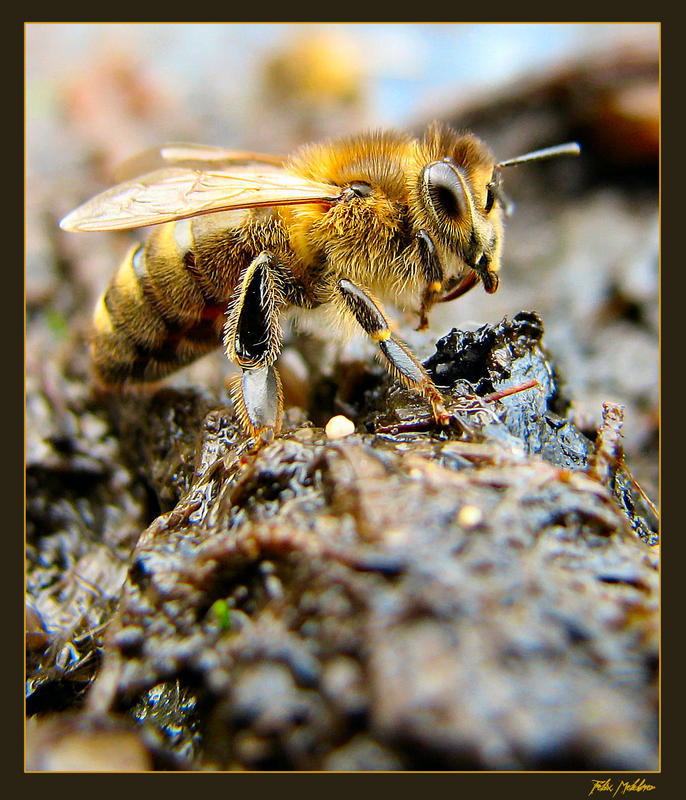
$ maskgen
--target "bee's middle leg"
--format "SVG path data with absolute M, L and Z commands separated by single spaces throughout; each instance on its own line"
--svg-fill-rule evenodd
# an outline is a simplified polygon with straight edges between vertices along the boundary
M 441 425 L 450 424 L 451 416 L 446 409 L 441 395 L 422 365 L 405 344 L 392 335 L 386 318 L 376 302 L 363 290 L 346 278 L 338 281 L 338 289 L 348 311 L 352 313 L 365 332 L 376 342 L 387 361 L 392 374 L 405 384 L 421 392 L 430 401 L 434 418 Z
M 283 413 L 283 398 L 280 377 L 273 365 L 281 350 L 282 333 L 279 318 L 282 300 L 277 280 L 278 262 L 272 253 L 265 251 L 258 255 L 242 273 L 228 312 L 228 317 L 224 332 L 224 339 L 227 355 L 242 371 L 242 375 L 229 379 L 228 387 L 239 420 L 243 427 L 261 443 L 271 440 L 280 431 Z

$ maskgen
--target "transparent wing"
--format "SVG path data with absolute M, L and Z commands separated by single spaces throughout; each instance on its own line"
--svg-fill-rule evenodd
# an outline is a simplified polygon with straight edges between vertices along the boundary
M 241 208 L 289 205 L 318 202 L 333 203 L 340 199 L 341 189 L 331 184 L 312 182 L 278 167 L 265 164 L 258 166 L 237 166 L 224 170 L 201 170 L 182 167 L 172 167 L 155 171 L 131 181 L 122 183 L 96 196 L 66 216 L 59 224 L 64 230 L 76 232 L 131 229 L 209 213 Z
M 221 147 L 191 143 L 174 142 L 147 149 L 127 160 L 116 169 L 115 176 L 117 182 L 125 182 L 143 174 L 169 166 L 173 166 L 197 169 L 224 169 L 236 165 L 265 165 L 282 166 L 287 159 L 283 156 L 225 149 Z

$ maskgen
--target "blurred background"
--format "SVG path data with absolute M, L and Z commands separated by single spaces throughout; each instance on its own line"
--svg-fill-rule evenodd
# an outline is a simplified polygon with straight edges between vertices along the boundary
M 489 297 L 479 288 L 434 312 L 430 332 L 414 333 L 414 318 L 400 316 L 401 332 L 423 358 L 431 354 L 434 340 L 454 327 L 473 328 L 525 309 L 540 312 L 545 324 L 545 342 L 565 382 L 578 425 L 592 434 L 600 421 L 603 400 L 614 400 L 627 406 L 624 433 L 629 466 L 655 502 L 658 490 L 659 360 L 659 24 L 536 24 L 28 24 L 25 29 L 26 73 L 25 135 L 26 219 L 27 420 L 39 439 L 29 434 L 28 460 L 42 458 L 39 433 L 50 429 L 54 404 L 68 403 L 87 375 L 85 339 L 93 306 L 135 234 L 65 234 L 56 225 L 65 213 L 114 182 L 116 165 L 143 149 L 169 141 L 189 141 L 282 153 L 309 140 L 377 127 L 400 127 L 419 133 L 432 118 L 475 130 L 501 159 L 572 139 L 582 143 L 583 156 L 507 169 L 504 186 L 517 207 L 507 226 L 500 292 Z M 228 366 L 221 352 L 207 357 L 170 381 L 202 380 L 218 391 Z

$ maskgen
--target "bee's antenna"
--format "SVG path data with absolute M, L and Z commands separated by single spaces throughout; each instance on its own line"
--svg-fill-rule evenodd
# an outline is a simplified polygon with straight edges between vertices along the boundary
M 496 165 L 499 169 L 505 167 L 512 166 L 537 160 L 541 160 L 564 155 L 579 155 L 581 151 L 580 145 L 574 141 L 542 149 L 520 156 L 500 162 Z
M 514 209 L 514 205 L 504 193 L 500 185 L 500 172 L 503 168 L 529 162 L 551 158 L 563 155 L 578 155 L 581 151 L 580 145 L 574 141 L 534 151 L 517 157 L 499 162 L 495 166 L 492 179 L 488 186 L 503 209 L 505 215 L 510 216 Z

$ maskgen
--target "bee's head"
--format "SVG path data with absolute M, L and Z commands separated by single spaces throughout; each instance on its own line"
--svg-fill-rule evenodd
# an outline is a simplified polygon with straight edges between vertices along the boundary
M 418 197 L 423 229 L 431 238 L 442 266 L 444 280 L 448 286 L 463 277 L 468 269 L 476 272 L 489 292 L 496 291 L 502 235 L 502 209 L 496 200 L 493 162 L 458 163 L 450 156 L 429 163 L 421 169 L 418 182 Z
M 503 216 L 510 214 L 510 206 L 500 187 L 501 172 L 504 167 L 564 155 L 576 155 L 581 151 L 577 143 L 566 143 L 497 163 L 487 146 L 474 134 L 457 132 L 446 126 L 433 124 L 417 146 L 413 185 L 410 190 L 410 203 L 414 209 L 413 222 L 419 242 L 420 262 L 428 284 L 441 284 L 443 299 L 454 297 L 459 286 L 472 285 L 479 278 L 489 294 L 497 289 L 503 233 Z

